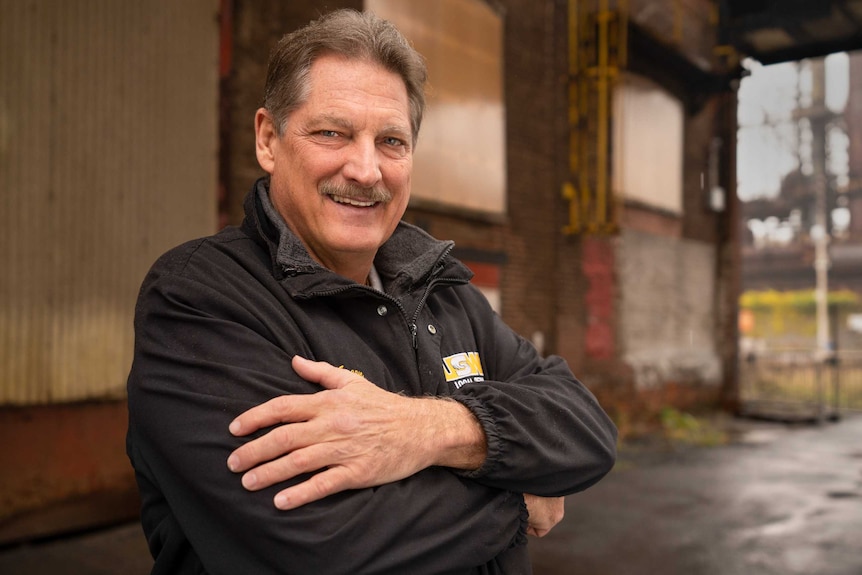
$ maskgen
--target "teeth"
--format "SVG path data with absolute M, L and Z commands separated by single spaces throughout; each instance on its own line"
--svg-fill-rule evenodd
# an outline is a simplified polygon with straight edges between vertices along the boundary
M 361 201 L 349 198 L 338 196 L 330 196 L 335 202 L 352 206 L 359 207 L 369 207 L 374 206 L 376 202 Z

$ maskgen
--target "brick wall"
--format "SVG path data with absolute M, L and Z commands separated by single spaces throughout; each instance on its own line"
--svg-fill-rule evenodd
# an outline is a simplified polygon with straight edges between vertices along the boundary
M 513 328 L 529 338 L 537 332 L 544 335 L 545 352 L 561 351 L 557 325 L 559 312 L 578 313 L 576 305 L 559 310 L 559 302 L 581 294 L 564 283 L 560 273 L 566 266 L 577 267 L 575 262 L 561 253 L 565 238 L 561 232 L 565 221 L 565 206 L 560 193 L 564 176 L 559 167 L 567 165 L 566 103 L 564 99 L 566 86 L 565 49 L 565 3 L 524 0 L 509 0 L 505 3 L 505 86 L 507 113 L 507 166 L 509 221 L 506 231 L 506 250 L 508 262 L 503 275 L 503 315 Z
M 693 62 L 703 67 L 709 66 L 714 59 L 713 49 L 717 38 L 716 30 L 717 4 L 714 0 L 629 0 L 630 20 L 644 28 L 654 38 L 676 48 L 685 54 Z

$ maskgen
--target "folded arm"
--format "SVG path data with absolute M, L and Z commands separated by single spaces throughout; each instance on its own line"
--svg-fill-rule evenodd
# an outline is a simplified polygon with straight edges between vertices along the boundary
M 487 456 L 481 469 L 463 474 L 482 483 L 503 489 L 547 497 L 559 497 L 583 490 L 595 483 L 611 470 L 615 462 L 617 433 L 616 427 L 584 384 L 577 380 L 564 360 L 557 356 L 541 357 L 531 343 L 517 334 L 489 309 L 487 313 L 476 312 L 474 328 L 487 380 L 463 385 L 451 397 L 470 408 L 482 425 L 487 441 Z M 474 299 L 465 300 L 464 307 L 468 309 L 488 304 Z
M 135 362 L 129 379 L 129 451 L 142 487 L 145 526 L 150 526 L 151 548 L 157 551 L 162 543 L 152 540 L 160 525 L 175 522 L 209 572 L 278 572 L 285 562 L 298 572 L 314 572 L 325 568 L 328 573 L 372 571 L 400 572 L 418 564 L 436 572 L 484 564 L 508 549 L 523 531 L 524 511 L 521 496 L 459 477 L 446 468 L 410 463 L 388 477 L 409 476 L 374 487 L 361 487 L 362 481 L 288 512 L 275 508 L 272 501 L 285 484 L 249 491 L 243 488 L 240 477 L 225 465 L 231 453 L 248 441 L 229 432 L 229 426 L 242 413 L 279 395 L 323 394 L 319 385 L 298 375 L 291 366 L 292 353 L 273 343 L 231 294 L 176 276 L 150 278 L 145 284 L 137 309 Z M 303 472 L 286 482 L 288 489 L 317 476 Z M 255 438 L 272 428 L 252 433 Z M 184 294 L 195 294 L 193 302 Z
M 241 482 L 248 490 L 259 490 L 316 470 L 322 470 L 305 481 L 282 490 L 275 496 L 275 505 L 280 509 L 293 509 L 344 490 L 373 487 L 407 478 L 428 467 L 439 466 L 461 469 L 478 469 L 485 459 L 486 447 L 484 432 L 473 414 L 460 403 L 425 397 L 409 397 L 384 390 L 359 375 L 323 362 L 314 362 L 295 355 L 292 361 L 293 370 L 307 381 L 319 384 L 324 390 L 311 395 L 282 395 L 243 413 L 230 424 L 230 432 L 237 436 L 245 436 L 262 429 L 277 426 L 271 431 L 243 445 L 232 453 L 227 462 L 233 472 L 245 472 Z
M 275 505 L 289 509 L 345 489 L 378 485 L 402 478 L 433 465 L 461 470 L 465 477 L 496 487 L 526 494 L 535 535 L 544 534 L 562 518 L 562 501 L 555 498 L 587 488 L 605 474 L 614 463 L 616 430 L 591 393 L 575 378 L 560 357 L 541 358 L 530 344 L 509 330 L 490 309 L 482 317 L 490 323 L 480 326 L 482 350 L 492 380 L 465 385 L 452 396 L 456 401 L 407 397 L 382 390 L 361 377 L 325 364 L 294 358 L 293 367 L 299 375 L 328 389 L 312 397 L 282 396 L 243 414 L 233 422 L 234 430 L 240 436 L 274 424 L 279 427 L 237 449 L 230 458 L 230 469 L 244 473 L 243 484 L 250 489 L 261 489 L 312 470 L 327 468 L 307 481 L 279 492 Z M 532 493 L 551 498 L 547 502 Z

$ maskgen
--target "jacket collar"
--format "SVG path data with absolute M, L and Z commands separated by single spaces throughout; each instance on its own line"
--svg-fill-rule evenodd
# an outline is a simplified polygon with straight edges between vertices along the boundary
M 311 258 L 301 241 L 288 227 L 271 202 L 269 196 L 269 178 L 263 177 L 256 182 L 244 201 L 245 217 L 242 226 L 247 233 L 266 248 L 269 253 L 273 274 L 279 280 L 291 279 L 285 284 L 292 295 L 307 296 L 359 285 L 354 282 L 329 270 Z M 416 285 L 426 283 L 433 277 L 442 277 L 461 283 L 469 281 L 473 274 L 468 268 L 450 255 L 455 242 L 437 240 L 418 227 L 400 221 L 392 235 L 378 250 L 374 264 L 388 292 L 393 295 L 409 291 Z

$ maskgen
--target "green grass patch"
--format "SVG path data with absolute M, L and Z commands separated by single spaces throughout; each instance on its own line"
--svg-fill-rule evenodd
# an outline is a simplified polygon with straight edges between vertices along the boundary
M 689 413 L 683 412 L 671 407 L 664 407 L 660 413 L 660 421 L 665 438 L 674 443 L 699 446 L 715 446 L 727 444 L 729 440 L 727 432 L 708 419 L 699 418 Z

